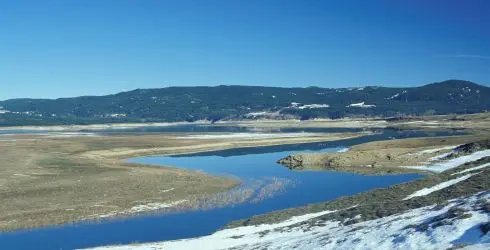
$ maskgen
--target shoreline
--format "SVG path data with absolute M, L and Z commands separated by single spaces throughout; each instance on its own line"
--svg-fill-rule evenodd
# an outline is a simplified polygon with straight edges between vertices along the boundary
M 224 229 L 273 223 L 277 223 L 292 217 L 310 213 L 314 213 L 329 210 L 337 210 L 349 207 L 348 211 L 332 214 L 321 219 L 325 220 L 342 220 L 355 217 L 360 214 L 360 221 L 377 218 L 377 211 L 383 210 L 384 216 L 388 216 L 394 214 L 410 209 L 428 205 L 440 204 L 445 202 L 449 199 L 453 199 L 483 191 L 487 191 L 490 187 L 490 182 L 487 181 L 490 176 L 490 168 L 486 168 L 478 171 L 476 166 L 486 165 L 490 164 L 490 157 L 486 157 L 438 174 L 425 175 L 420 179 L 395 185 L 390 187 L 363 192 L 350 196 L 344 197 L 331 201 L 309 204 L 305 206 L 271 212 L 261 215 L 255 216 L 246 220 L 240 220 L 229 223 Z M 473 171 L 462 179 L 460 185 L 450 185 L 425 194 L 416 195 L 422 191 L 430 190 L 430 187 L 434 187 L 443 183 L 448 183 L 452 180 L 458 177 L 462 177 L 463 171 Z
M 228 126 L 269 129 L 276 128 L 287 128 L 291 127 L 300 128 L 368 128 L 375 129 L 392 127 L 402 129 L 471 129 L 473 128 L 484 129 L 490 120 L 490 113 L 476 113 L 474 114 L 444 115 L 425 116 L 403 117 L 399 118 L 393 117 L 370 117 L 360 118 L 346 117 L 339 119 L 334 119 L 322 118 L 310 120 L 289 119 L 281 120 L 268 119 L 248 120 L 226 120 L 214 122 L 207 120 L 202 120 L 191 122 L 182 121 L 178 122 L 149 122 L 103 123 L 83 125 L 79 124 L 63 125 L 16 126 L 0 126 L 0 131 L 11 130 L 54 131 L 76 131 L 83 130 L 116 129 L 127 129 L 145 127 L 157 127 L 187 125 L 203 125 Z
M 4 127 L 0 126 L 0 131 L 13 130 L 39 131 L 69 131 L 90 130 L 113 129 L 128 129 L 146 127 L 161 127 L 181 125 L 207 125 L 212 123 L 209 121 L 199 121 L 195 122 L 163 122 L 141 123 L 111 123 L 101 124 L 79 125 L 51 125 L 29 126 L 8 126 Z
M 192 209 L 199 206 L 199 200 L 210 199 L 216 194 L 229 191 L 240 184 L 239 180 L 210 175 L 206 173 L 181 169 L 176 167 L 148 165 L 124 162 L 128 158 L 155 155 L 172 155 L 216 151 L 235 148 L 242 148 L 332 141 L 365 136 L 369 133 L 336 133 L 302 137 L 254 139 L 229 142 L 229 139 L 179 139 L 177 135 L 166 135 L 162 134 L 147 136 L 135 135 L 127 136 L 73 137 L 44 137 L 40 135 L 29 135 L 23 134 L 6 136 L 15 141 L 0 141 L 0 148 L 8 149 L 2 157 L 13 163 L 5 165 L 7 171 L 0 175 L 0 196 L 8 205 L 2 214 L 0 210 L 0 232 L 7 232 L 52 226 L 89 220 L 95 222 L 108 219 L 116 219 L 143 214 Z M 50 190 L 46 195 L 33 195 L 43 189 Z M 229 197 L 227 201 L 217 201 L 216 206 L 223 202 L 232 202 L 238 198 Z M 118 148 L 125 149 L 114 154 L 106 153 Z M 27 162 L 16 157 L 19 153 L 24 154 Z M 115 197 L 108 197 L 106 193 L 114 193 Z M 144 208 L 156 208 L 143 211 L 138 211 Z M 165 190 L 164 197 L 160 194 Z M 164 147 L 154 147 L 159 144 Z M 187 202 L 175 203 L 183 200 Z M 26 203 L 37 204 L 33 206 Z
M 347 227 L 345 236 L 351 241 L 361 236 L 357 232 L 363 233 L 371 231 L 363 225 L 389 218 L 402 218 L 411 213 L 418 214 L 418 210 L 435 211 L 443 211 L 432 218 L 418 222 L 413 220 L 401 226 L 406 230 L 411 230 L 423 234 L 429 230 L 444 225 L 450 225 L 455 221 L 463 221 L 473 217 L 478 213 L 487 213 L 487 218 L 490 211 L 490 199 L 486 198 L 480 199 L 481 195 L 489 197 L 490 155 L 483 158 L 468 162 L 434 175 L 426 175 L 420 179 L 395 185 L 390 187 L 366 191 L 350 196 L 343 197 L 330 201 L 309 204 L 305 206 L 269 212 L 246 219 L 231 222 L 212 234 L 193 238 L 149 243 L 123 245 L 101 246 L 88 249 L 144 249 L 148 248 L 177 249 L 191 249 L 203 244 L 212 250 L 216 246 L 221 246 L 217 249 L 226 249 L 230 245 L 236 248 L 251 247 L 245 239 L 253 240 L 254 247 L 267 246 L 272 243 L 275 235 L 283 235 L 284 239 L 290 239 L 288 232 L 294 231 L 296 235 L 308 235 L 312 230 L 317 231 L 310 236 L 323 232 L 327 232 L 330 225 L 337 225 L 341 228 Z M 488 219 L 477 217 L 481 219 L 473 221 L 455 236 L 456 239 L 470 228 L 478 226 L 482 222 L 488 224 Z M 459 201 L 470 198 L 476 201 L 474 207 L 459 208 Z M 386 219 L 380 226 L 395 225 L 397 220 Z M 490 147 L 490 141 L 479 141 L 475 144 L 486 148 Z M 421 152 L 433 152 L 433 149 L 425 149 Z M 472 150 L 481 151 L 471 146 Z M 481 229 L 483 234 L 487 233 Z
M 136 149 L 132 149 L 128 150 L 124 149 L 120 150 L 94 151 L 90 151 L 83 155 L 92 158 L 104 158 L 124 160 L 129 158 L 133 158 L 149 156 L 171 156 L 193 154 L 220 151 L 234 149 L 258 148 L 263 147 L 286 145 L 304 144 L 320 142 L 329 142 L 352 139 L 373 135 L 373 133 L 361 132 L 356 133 L 337 133 L 325 134 L 317 133 L 320 134 L 316 136 L 296 137 L 291 138 L 285 137 L 270 139 L 255 139 L 247 141 L 235 142 L 222 141 L 216 142 L 205 143 L 198 145 L 179 147 L 156 148 Z
M 482 138 L 478 135 L 468 134 L 470 135 L 417 138 L 378 141 L 365 143 L 353 146 L 346 152 L 322 153 L 303 153 L 293 154 L 278 160 L 278 163 L 291 169 L 300 171 L 305 170 L 328 171 L 349 172 L 370 175 L 399 174 L 408 173 L 422 173 L 427 172 L 422 169 L 410 168 L 407 166 L 427 165 L 431 160 L 439 155 L 450 152 L 453 148 Z M 483 138 L 490 138 L 488 135 Z
M 10 167 L 0 180 L 0 194 L 7 205 L 7 210 L 15 211 L 14 215 L 5 216 L 0 213 L 0 231 L 8 231 L 69 223 L 91 215 L 104 215 L 119 211 L 124 211 L 147 204 L 170 204 L 177 201 L 195 199 L 231 189 L 239 183 L 229 179 L 171 167 L 123 163 L 126 158 L 153 155 L 172 155 L 216 151 L 230 149 L 327 141 L 329 136 L 331 141 L 351 138 L 367 135 L 360 131 L 358 133 L 338 133 L 323 137 L 283 138 L 231 142 L 225 139 L 179 139 L 174 135 L 183 133 L 145 135 L 55 138 L 45 138 L 41 136 L 21 134 L 16 136 L 8 135 L 4 137 L 15 141 L 0 141 L 0 149 L 6 149 L 5 154 L 0 156 Z M 48 196 L 32 197 L 32 192 L 36 193 L 37 187 L 48 190 Z M 107 200 L 103 189 L 113 190 L 122 200 L 113 197 Z M 84 174 L 83 186 L 77 183 L 76 175 L 69 174 L 74 171 Z M 185 177 L 193 183 L 176 186 L 175 181 Z M 20 205 L 27 203 L 39 205 L 40 213 L 26 211 L 36 211 L 35 207 Z M 161 190 L 173 190 L 165 193 L 169 197 L 161 197 Z M 459 136 L 460 138 L 479 135 L 473 131 L 472 135 Z M 26 159 L 14 158 L 20 154 L 24 154 Z M 411 173 L 423 173 L 423 171 L 411 169 Z M 355 170 L 346 168 L 338 170 L 347 172 Z M 50 217 L 49 222 L 37 220 Z M 340 154 L 352 154 L 352 150 Z M 24 218 L 21 224 L 16 218 Z M 49 181 L 60 184 L 52 186 Z M 67 175 L 61 179 L 53 177 Z M 84 190 L 89 187 L 94 187 L 97 189 Z M 378 173 L 383 168 L 375 168 Z M 61 205 L 53 206 L 52 203 L 59 204 L 61 200 Z M 77 197 L 76 201 L 68 197 Z M 27 184 L 30 191 L 25 190 Z M 98 206 L 102 198 L 103 204 Z M 486 135 L 480 131 L 480 135 Z

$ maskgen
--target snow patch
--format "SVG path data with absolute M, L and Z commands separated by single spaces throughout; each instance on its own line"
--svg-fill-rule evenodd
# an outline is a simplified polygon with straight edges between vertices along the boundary
M 177 205 L 181 204 L 187 201 L 188 200 L 180 200 L 178 201 L 177 201 L 169 203 L 151 203 L 140 205 L 135 206 L 128 210 L 130 214 L 131 213 L 138 213 L 142 212 L 149 211 L 157 210 L 165 208 L 173 207 Z
M 443 182 L 429 188 L 425 188 L 417 191 L 403 199 L 404 200 L 408 200 L 414 198 L 414 197 L 425 196 L 431 193 L 438 191 L 456 184 L 469 178 L 475 174 L 468 174 L 458 178 Z
M 405 90 L 403 91 L 395 94 L 389 97 L 385 98 L 387 100 L 392 100 L 398 97 L 402 94 L 404 94 L 408 92 Z
M 438 161 L 452 154 L 452 152 L 447 152 L 449 153 L 445 153 L 429 158 L 429 161 L 432 162 Z
M 376 107 L 376 105 L 369 105 L 364 103 L 366 102 L 362 102 L 358 103 L 355 103 L 347 105 L 346 107 L 354 107 L 365 108 L 369 108 Z
M 435 172 L 439 173 L 450 169 L 455 168 L 466 163 L 476 161 L 485 157 L 486 157 L 490 156 L 490 150 L 486 150 L 478 151 L 471 154 L 452 159 L 444 162 L 436 163 L 431 165 L 425 166 L 404 166 L 407 168 L 423 170 Z M 440 157 L 438 158 L 443 158 L 441 154 L 440 156 L 433 157 L 433 158 Z
M 344 153 L 349 151 L 351 149 L 349 148 L 343 148 L 337 151 L 339 153 Z
M 116 118 L 123 118 L 127 116 L 127 114 L 123 113 L 110 113 L 112 114 L 108 114 L 104 115 L 107 117 Z
M 106 214 L 98 215 L 99 218 L 103 218 L 112 217 L 117 215 L 130 214 L 141 213 L 146 212 L 168 208 L 176 206 L 185 202 L 187 202 L 187 200 L 179 200 L 174 202 L 166 203 L 150 203 L 138 205 L 131 208 L 127 210 L 120 212 L 116 211 Z
M 327 108 L 331 107 L 327 104 L 307 104 L 309 105 L 304 105 L 300 107 L 297 108 L 299 109 L 310 109 L 323 108 Z
M 164 192 L 162 193 L 171 191 L 175 190 L 175 188 L 171 188 L 169 189 L 161 190 L 161 192 Z
M 251 112 L 245 115 L 248 116 L 261 116 L 270 114 L 271 113 L 264 111 L 260 111 L 262 112 Z
M 257 112 L 251 112 L 244 115 L 245 117 L 250 118 L 268 117 L 280 116 L 279 112 L 273 112 L 263 111 L 259 111 Z
M 485 192 L 468 197 L 449 201 L 448 205 L 437 210 L 435 205 L 411 210 L 383 218 L 345 225 L 337 221 L 324 221 L 320 224 L 314 225 L 298 224 L 332 212 L 328 211 L 295 217 L 285 222 L 255 226 L 247 226 L 219 231 L 211 235 L 195 238 L 156 243 L 122 246 L 102 247 L 97 249 L 135 249 L 139 250 L 146 249 L 163 249 L 167 250 L 178 249 L 236 249 L 445 249 L 455 246 L 452 242 L 458 239 L 468 230 L 480 224 L 490 220 L 490 215 L 478 209 L 477 203 L 483 199 L 490 200 L 490 192 Z M 452 208 L 463 208 L 469 216 L 458 218 L 453 218 L 451 222 L 436 226 L 430 226 L 423 230 L 419 230 L 413 227 L 424 223 L 428 223 L 444 216 Z M 485 243 L 480 241 L 471 243 Z
M 400 94 L 401 93 L 396 93 L 396 94 L 390 97 L 384 99 L 388 100 L 391 100 L 399 96 Z
M 490 163 L 487 163 L 476 167 L 474 167 L 467 169 L 451 174 L 452 175 L 456 175 L 465 173 L 473 171 L 482 169 L 490 166 Z
M 324 108 L 328 108 L 331 106 L 327 104 L 303 104 L 295 102 L 293 102 L 290 104 L 290 108 L 303 109 L 309 109 Z

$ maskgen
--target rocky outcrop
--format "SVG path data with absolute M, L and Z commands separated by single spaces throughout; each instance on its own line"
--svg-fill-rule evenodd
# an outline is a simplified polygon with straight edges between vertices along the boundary
M 303 170 L 304 169 L 325 169 L 327 160 L 329 155 L 322 153 L 301 153 L 299 154 L 290 155 L 277 161 L 278 163 L 291 169 Z
M 303 163 L 303 156 L 301 155 L 290 155 L 277 161 L 277 163 L 278 163 L 289 168 L 290 169 L 302 169 L 304 168 Z

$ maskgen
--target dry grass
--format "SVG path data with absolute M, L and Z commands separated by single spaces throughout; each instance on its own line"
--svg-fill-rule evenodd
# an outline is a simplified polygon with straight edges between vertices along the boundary
M 51 139 L 23 136 L 15 137 L 16 141 L 0 143 L 0 198 L 2 202 L 0 212 L 0 230 L 9 230 L 21 228 L 36 227 L 52 224 L 57 224 L 86 219 L 97 219 L 98 215 L 112 213 L 116 211 L 123 211 L 135 206 L 155 202 L 168 203 L 178 200 L 187 199 L 191 200 L 201 196 L 226 190 L 238 183 L 234 180 L 215 177 L 196 172 L 185 171 L 172 168 L 163 168 L 125 164 L 118 160 L 94 159 L 83 157 L 79 153 L 91 148 L 95 144 L 104 142 L 109 145 L 113 142 L 116 146 L 124 140 L 120 138 L 81 138 Z M 172 188 L 171 192 L 161 192 Z
M 329 170 L 351 172 L 380 175 L 385 174 L 409 173 L 420 172 L 417 170 L 399 167 L 404 166 L 423 165 L 430 158 L 450 151 L 450 149 L 432 153 L 419 154 L 422 150 L 438 149 L 447 146 L 456 146 L 477 140 L 485 139 L 481 135 L 477 136 L 473 135 L 457 136 L 430 138 L 416 138 L 392 140 L 371 142 L 354 146 L 348 152 L 338 153 L 302 153 L 291 156 L 300 161 L 302 166 L 296 166 L 301 169 L 318 170 Z M 490 139 L 490 134 L 485 136 Z
M 315 170 L 327 170 L 352 172 L 377 175 L 388 174 L 417 172 L 418 170 L 403 168 L 399 166 L 407 166 L 422 165 L 432 157 L 451 150 L 422 154 L 416 154 L 420 151 L 434 149 L 454 145 L 454 146 L 476 141 L 490 138 L 490 113 L 478 113 L 480 114 L 460 115 L 450 115 L 406 118 L 399 120 L 387 122 L 390 127 L 402 129 L 438 130 L 463 130 L 469 135 L 431 138 L 418 138 L 391 140 L 372 142 L 359 145 L 353 146 L 350 151 L 342 153 L 323 153 L 295 154 L 281 160 L 281 162 L 291 168 Z M 319 120 L 317 124 L 321 124 Z
M 151 203 L 170 203 L 183 200 L 187 200 L 175 209 L 189 209 L 238 202 L 248 193 L 243 191 L 225 194 L 222 193 L 239 184 L 237 180 L 211 176 L 198 172 L 165 167 L 158 167 L 124 163 L 122 160 L 128 157 L 153 154 L 165 154 L 186 153 L 238 147 L 333 140 L 361 135 L 359 134 L 346 134 L 320 135 L 316 137 L 272 139 L 259 139 L 239 141 L 221 140 L 183 140 L 174 135 L 155 134 L 151 135 L 133 135 L 102 137 L 74 137 L 56 138 L 37 135 L 0 136 L 0 184 L 0 231 L 13 230 L 21 228 L 30 228 L 86 220 L 99 219 L 101 215 L 110 214 L 128 216 L 125 212 L 133 207 Z
M 327 119 L 309 120 L 305 121 L 295 120 L 265 120 L 247 121 L 227 122 L 217 123 L 220 125 L 227 126 L 234 125 L 244 127 L 249 127 L 259 129 L 290 128 L 288 127 L 301 128 L 388 128 L 386 127 L 405 129 L 433 129 L 437 130 L 444 129 L 460 129 L 473 131 L 477 130 L 490 132 L 490 113 L 476 113 L 478 114 L 455 115 L 421 116 L 413 117 L 409 117 L 399 120 L 386 120 L 383 118 L 346 118 L 334 120 Z
M 440 129 L 457 129 L 466 130 L 472 133 L 482 133 L 484 134 L 490 132 L 490 113 L 479 113 L 475 114 L 455 115 L 425 116 L 427 117 L 419 117 L 407 118 L 403 120 L 389 122 L 388 126 L 403 129 Z
M 146 155 L 172 155 L 221 150 L 235 148 L 240 148 L 292 144 L 303 143 L 331 141 L 354 138 L 371 134 L 368 132 L 360 133 L 319 133 L 314 136 L 274 138 L 268 138 L 260 139 L 261 138 L 248 139 L 181 139 L 176 136 L 169 137 L 165 139 L 169 145 L 162 145 L 158 138 L 153 135 L 140 137 L 148 138 L 149 142 L 140 143 L 136 140 L 134 145 L 132 144 L 134 139 L 129 140 L 125 139 L 118 141 L 114 144 L 102 141 L 92 142 L 90 151 L 85 152 L 83 155 L 90 158 L 114 158 L 118 159 Z

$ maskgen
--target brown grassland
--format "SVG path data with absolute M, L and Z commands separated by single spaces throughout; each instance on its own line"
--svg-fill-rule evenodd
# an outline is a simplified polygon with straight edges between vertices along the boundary
M 125 163 L 124 159 L 136 156 L 159 154 L 174 154 L 198 152 L 231 148 L 334 140 L 359 136 L 361 133 L 348 133 L 344 134 L 320 134 L 316 136 L 288 138 L 234 140 L 226 139 L 181 139 L 182 134 L 159 134 L 88 137 L 84 136 L 60 137 L 41 135 L 4 135 L 0 136 L 0 226 L 0 231 L 4 231 L 89 220 L 97 220 L 107 216 L 128 216 L 135 213 L 134 207 L 149 204 L 167 204 L 183 202 L 171 209 L 191 208 L 195 206 L 201 206 L 198 201 L 229 189 L 240 183 L 237 179 L 212 176 L 196 171 L 188 171 L 172 167 L 164 167 Z

